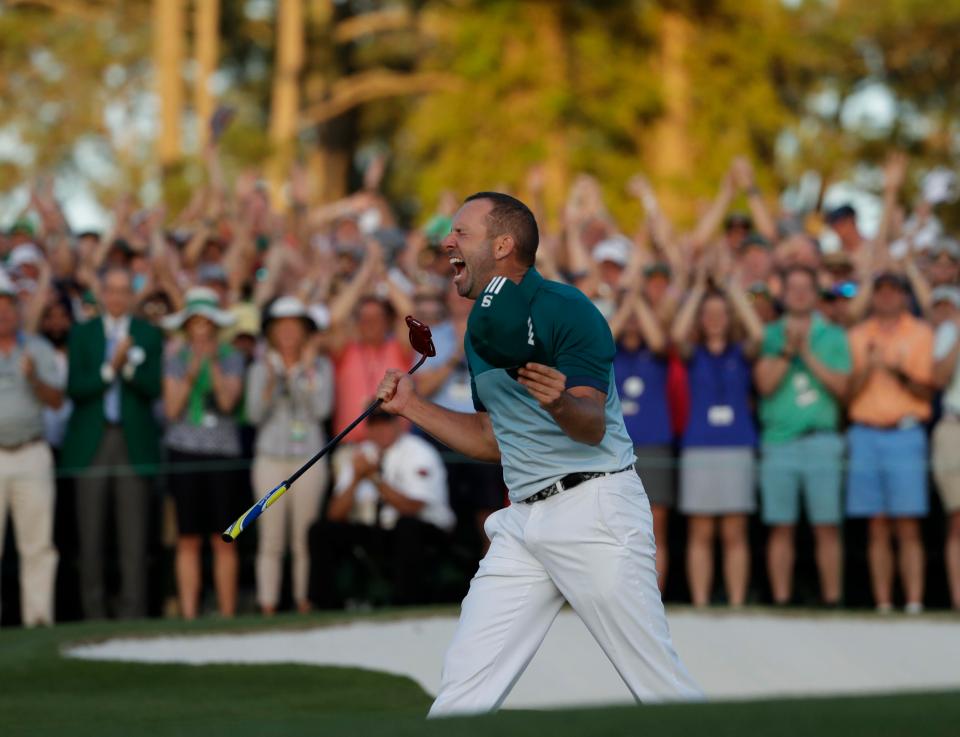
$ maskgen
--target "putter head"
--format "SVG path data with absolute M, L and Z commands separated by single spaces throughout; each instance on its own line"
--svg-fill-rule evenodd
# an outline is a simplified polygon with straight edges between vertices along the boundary
M 405 320 L 409 330 L 409 341 L 414 350 L 427 357 L 435 357 L 436 351 L 429 326 L 411 316 L 406 316 Z

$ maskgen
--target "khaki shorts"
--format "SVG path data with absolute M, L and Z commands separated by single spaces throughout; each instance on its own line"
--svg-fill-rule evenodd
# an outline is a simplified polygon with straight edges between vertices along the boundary
M 950 513 L 960 511 L 960 442 L 960 418 L 946 417 L 936 425 L 933 434 L 932 464 L 934 478 L 945 510 Z

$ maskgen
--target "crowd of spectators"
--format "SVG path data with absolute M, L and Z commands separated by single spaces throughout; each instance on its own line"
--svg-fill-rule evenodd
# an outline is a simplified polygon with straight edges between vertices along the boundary
M 83 617 L 145 616 L 151 587 L 160 588 L 171 612 L 190 619 L 204 612 L 204 581 L 210 579 L 220 615 L 242 610 L 243 549 L 220 540 L 221 531 L 263 493 L 282 481 L 368 405 L 386 369 L 407 369 L 414 358 L 401 319 L 410 313 L 432 326 L 438 353 L 415 377 L 419 391 L 452 410 L 474 411 L 462 342 L 471 303 L 455 294 L 442 244 L 459 200 L 449 192 L 420 227 L 403 228 L 379 185 L 386 159 L 369 164 L 360 191 L 338 202 L 316 205 L 310 199 L 304 170 L 294 169 L 281 213 L 253 173 L 226 186 L 213 148 L 207 154 L 209 180 L 180 214 L 137 207 L 129 196 L 115 205 L 110 232 L 73 232 L 48 183 L 33 187 L 28 208 L 0 239 L 0 553 L 8 515 L 15 533 L 22 623 L 29 626 L 53 623 L 55 578 L 75 578 Z M 537 269 L 583 290 L 607 318 L 618 346 L 613 371 L 654 518 L 659 580 L 682 577 L 693 605 L 743 605 L 750 597 L 755 525 L 762 524 L 769 601 L 784 605 L 794 601 L 799 522 L 810 524 L 821 603 L 834 607 L 844 603 L 844 529 L 849 520 L 866 520 L 865 554 L 874 606 L 885 613 L 901 598 L 907 613 L 923 610 L 925 575 L 924 525 L 936 485 L 945 523 L 943 557 L 952 607 L 960 607 L 960 245 L 944 231 L 930 198 L 902 201 L 907 160 L 895 154 L 884 168 L 883 214 L 875 238 L 862 236 L 853 206 L 780 209 L 757 187 L 749 161 L 739 157 L 690 231 L 676 229 L 642 175 L 627 184 L 646 214 L 637 228 L 616 222 L 605 206 L 600 182 L 578 175 L 560 214 L 546 211 L 541 170 L 533 170 L 522 193 L 542 225 Z M 255 606 L 268 616 L 289 603 L 294 609 L 430 602 L 461 592 L 484 547 L 484 518 L 507 502 L 500 469 L 453 454 L 399 419 L 378 412 L 355 430 L 331 459 L 317 464 L 241 540 L 254 538 Z M 54 525 L 58 492 L 72 501 L 69 520 Z M 75 542 L 75 555 L 58 561 L 59 535 Z M 169 550 L 165 566 L 150 562 L 158 548 Z M 825 251 L 822 236 L 831 231 L 837 247 Z M 684 545 L 670 545 L 678 528 Z

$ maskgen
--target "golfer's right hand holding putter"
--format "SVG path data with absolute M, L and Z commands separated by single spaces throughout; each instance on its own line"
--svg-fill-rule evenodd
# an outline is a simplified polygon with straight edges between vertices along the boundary
M 393 414 L 402 414 L 411 398 L 415 396 L 413 380 L 407 373 L 393 369 L 389 369 L 380 383 L 377 392 L 377 398 L 382 400 L 382 409 Z

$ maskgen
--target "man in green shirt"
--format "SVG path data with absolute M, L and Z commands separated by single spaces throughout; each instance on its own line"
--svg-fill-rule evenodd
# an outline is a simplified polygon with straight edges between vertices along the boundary
M 625 427 L 613 376 L 614 341 L 605 320 L 589 299 L 575 288 L 544 279 L 534 267 L 539 232 L 532 214 L 522 202 L 501 193 L 485 192 L 470 197 L 459 210 L 443 246 L 454 268 L 454 281 L 460 295 L 475 300 L 468 323 L 465 345 L 477 413 L 460 413 L 445 409 L 418 397 L 408 376 L 389 370 L 378 391 L 384 410 L 407 418 L 453 449 L 479 460 L 502 463 L 512 505 L 491 515 L 484 526 L 491 543 L 464 601 L 459 626 L 445 658 L 441 685 L 430 716 L 497 710 L 534 655 L 564 602 L 570 603 L 614 665 L 634 696 L 642 701 L 699 699 L 702 695 L 673 648 L 657 584 L 652 519 L 648 500 L 634 468 L 633 448 Z
M 816 273 L 805 267 L 793 267 L 783 274 L 785 317 L 767 326 L 761 354 L 755 370 L 755 381 L 761 400 L 759 415 L 762 433 L 761 488 L 763 522 L 771 527 L 768 543 L 767 562 L 774 602 L 781 605 L 791 601 L 795 550 L 794 532 L 799 515 L 799 498 L 802 490 L 808 521 L 813 525 L 822 600 L 830 606 L 838 603 L 840 595 L 840 539 L 843 440 L 838 433 L 841 411 L 852 363 L 847 340 L 842 328 L 827 322 L 815 312 L 818 296 Z

